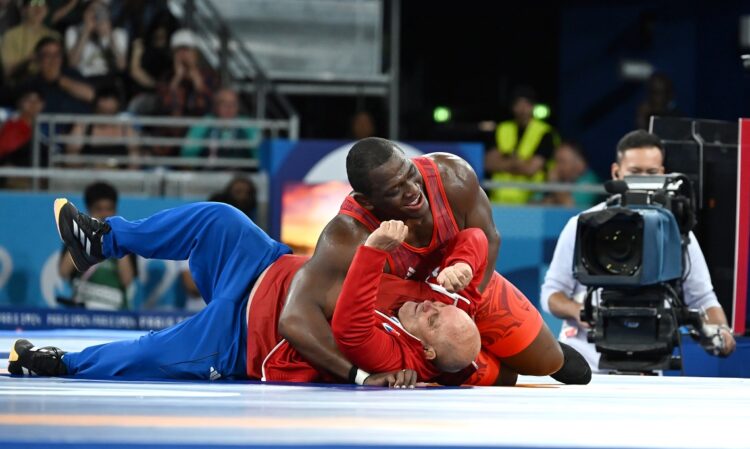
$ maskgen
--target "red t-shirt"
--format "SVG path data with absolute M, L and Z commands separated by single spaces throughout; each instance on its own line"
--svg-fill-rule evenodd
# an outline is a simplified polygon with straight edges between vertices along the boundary
M 0 129 L 0 158 L 8 155 L 14 152 L 30 141 L 32 136 L 32 129 L 26 122 L 19 118 L 15 118 L 5 122 Z

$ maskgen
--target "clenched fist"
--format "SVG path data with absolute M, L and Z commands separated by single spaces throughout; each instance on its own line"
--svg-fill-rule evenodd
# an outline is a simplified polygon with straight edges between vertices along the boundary
M 382 222 L 379 227 L 368 238 L 365 243 L 365 246 L 371 247 L 385 251 L 391 251 L 403 242 L 408 233 L 408 228 L 402 221 L 394 220 Z
M 464 289 L 469 284 L 473 277 L 473 270 L 469 265 L 463 262 L 457 262 L 457 263 L 444 269 L 437 275 L 437 283 L 450 292 L 458 292 Z

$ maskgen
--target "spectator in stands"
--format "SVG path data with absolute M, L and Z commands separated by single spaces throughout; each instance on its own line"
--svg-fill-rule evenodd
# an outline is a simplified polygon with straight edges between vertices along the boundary
M 22 4 L 22 23 L 10 29 L 3 35 L 0 53 L 6 83 L 17 84 L 37 70 L 34 64 L 34 51 L 39 41 L 45 38 L 59 38 L 59 34 L 53 30 L 43 25 L 48 12 L 45 0 L 24 0 Z
M 160 108 L 164 114 L 177 117 L 184 116 L 202 116 L 210 111 L 211 99 L 216 83 L 216 76 L 210 69 L 203 64 L 197 46 L 197 39 L 193 32 L 188 29 L 180 29 L 172 35 L 170 45 L 172 52 L 172 69 L 157 87 L 160 99 Z
M 350 133 L 351 137 L 355 142 L 365 138 L 376 136 L 376 130 L 374 118 L 370 112 L 365 110 L 361 110 L 353 114 L 355 115 L 351 118 L 350 129 L 351 129 Z
M 564 141 L 555 149 L 553 163 L 548 170 L 547 177 L 548 182 L 567 183 L 578 185 L 594 185 L 599 183 L 599 179 L 589 168 L 582 148 L 578 143 L 571 141 Z M 550 192 L 544 196 L 542 203 L 572 207 L 590 207 L 596 202 L 598 195 L 594 193 L 580 192 Z
M 246 176 L 238 175 L 231 180 L 221 192 L 218 192 L 211 196 L 208 201 L 220 202 L 232 205 L 241 211 L 252 220 L 256 220 L 257 196 L 257 188 L 251 179 Z
M 158 14 L 151 23 L 145 32 L 133 40 L 129 71 L 130 77 L 133 82 L 132 90 L 135 95 L 128 108 L 131 112 L 146 115 L 150 115 L 156 113 L 157 103 L 154 93 L 158 81 L 166 77 L 172 66 L 172 55 L 170 49 L 170 38 L 179 25 L 170 12 L 166 10 Z
M 486 153 L 485 166 L 494 181 L 537 182 L 543 182 L 545 165 L 551 157 L 558 139 L 555 131 L 550 125 L 533 117 L 536 94 L 531 88 L 522 85 L 513 91 L 510 104 L 513 116 L 512 120 L 502 122 L 497 126 L 495 135 L 496 147 L 492 148 Z M 514 188 L 504 188 L 490 190 L 490 198 L 493 202 L 509 204 L 525 204 L 531 199 L 532 191 Z
M 90 111 L 90 105 L 95 96 L 95 89 L 83 80 L 75 70 L 63 67 L 63 53 L 60 41 L 49 36 L 39 41 L 34 51 L 36 61 L 39 67 L 39 73 L 27 82 L 26 87 L 41 92 L 45 100 L 45 112 L 62 113 L 86 113 Z
M 59 273 L 62 278 L 71 282 L 73 289 L 72 305 L 89 309 L 102 310 L 128 310 L 133 296 L 134 280 L 137 273 L 134 255 L 128 255 L 120 259 L 109 259 L 92 267 L 84 273 L 78 273 L 66 250 L 62 249 L 59 265 Z M 85 203 L 89 214 L 100 221 L 116 214 L 118 198 L 117 190 L 108 183 L 96 182 L 86 187 L 84 194 Z
M 239 128 L 235 127 L 227 127 L 220 125 L 211 125 L 199 124 L 191 127 L 187 135 L 188 138 L 199 139 L 208 139 L 213 142 L 207 146 L 202 144 L 188 143 L 182 147 L 181 153 L 182 157 L 206 157 L 210 159 L 219 157 L 236 158 L 258 158 L 257 152 L 260 141 L 260 131 L 252 127 Z M 220 88 L 213 97 L 213 114 L 206 117 L 210 119 L 235 119 L 239 118 L 240 104 L 237 92 L 230 88 Z M 242 148 L 225 148 L 221 142 L 226 140 L 245 140 L 248 144 Z
M 210 109 L 211 99 L 217 79 L 212 70 L 204 65 L 197 48 L 197 38 L 190 30 L 182 29 L 175 32 L 170 39 L 170 47 L 172 51 L 172 68 L 157 84 L 156 90 L 157 96 L 157 113 L 177 117 L 189 117 L 202 116 L 208 113 Z M 149 130 L 149 133 L 159 137 L 184 137 L 187 129 L 180 127 L 161 127 Z M 180 147 L 169 145 L 155 145 L 150 149 L 153 154 L 159 156 L 172 156 L 179 155 Z
M 138 134 L 131 126 L 119 124 L 98 124 L 76 123 L 70 132 L 70 136 L 81 137 L 115 137 L 133 139 L 132 143 L 117 143 L 111 144 L 103 143 L 99 144 L 83 142 L 71 143 L 66 146 L 66 154 L 121 156 L 130 156 L 130 168 L 137 168 L 135 160 L 140 156 L 140 150 L 135 140 Z M 95 114 L 102 116 L 109 116 L 114 117 L 121 113 L 121 106 L 118 94 L 113 88 L 98 90 L 95 102 Z M 113 164 L 119 166 L 123 164 Z
M 665 73 L 654 73 L 649 79 L 647 85 L 647 98 L 639 105 L 636 116 L 636 125 L 638 129 L 648 130 L 651 115 L 652 116 L 680 116 L 681 112 L 677 109 L 674 97 L 672 80 Z
M 78 25 L 68 27 L 65 34 L 65 43 L 69 66 L 76 68 L 94 87 L 121 85 L 120 74 L 124 73 L 127 64 L 128 44 L 128 36 L 124 29 L 118 28 L 113 28 L 107 5 L 100 0 L 93 0 L 86 3 L 82 23 Z
M 16 104 L 17 112 L 15 116 L 4 123 L 0 129 L 0 165 L 31 166 L 31 154 L 30 150 L 34 124 L 37 116 L 44 109 L 44 99 L 38 91 L 28 90 L 21 93 Z

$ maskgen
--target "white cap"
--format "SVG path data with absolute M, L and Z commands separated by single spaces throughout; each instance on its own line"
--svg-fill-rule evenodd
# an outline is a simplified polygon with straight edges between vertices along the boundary
M 197 39 L 195 34 L 189 29 L 183 28 L 175 31 L 171 37 L 170 44 L 170 48 L 174 49 L 180 47 L 197 48 Z

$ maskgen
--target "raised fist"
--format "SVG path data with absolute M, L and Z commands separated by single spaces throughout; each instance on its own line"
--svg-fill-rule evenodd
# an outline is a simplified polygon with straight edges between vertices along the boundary
M 440 272 L 437 277 L 437 283 L 450 292 L 458 292 L 464 289 L 469 284 L 473 277 L 473 272 L 471 267 L 467 264 L 463 262 L 458 262 L 453 265 L 447 267 Z
M 400 245 L 405 239 L 408 233 L 408 227 L 401 221 L 397 220 L 383 221 L 379 227 L 368 238 L 365 243 L 365 246 L 371 247 L 386 251 L 391 251 Z

